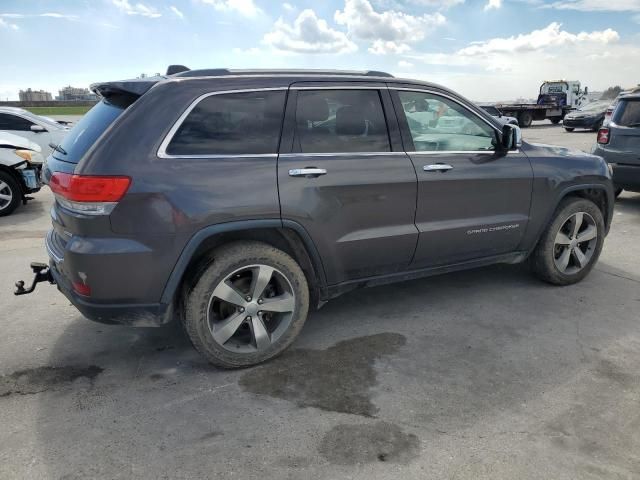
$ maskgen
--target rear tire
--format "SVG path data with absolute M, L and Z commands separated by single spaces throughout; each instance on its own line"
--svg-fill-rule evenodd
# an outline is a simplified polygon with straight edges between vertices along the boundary
M 19 205 L 22 197 L 20 185 L 10 173 L 4 171 L 0 171 L 0 217 L 10 215 Z
M 605 227 L 603 215 L 598 206 L 589 200 L 575 197 L 570 197 L 563 200 L 558 207 L 550 224 L 542 235 L 535 249 L 530 258 L 530 265 L 533 272 L 537 277 L 546 282 L 557 285 L 569 285 L 580 281 L 589 273 L 597 261 L 602 249 L 605 233 Z
M 518 118 L 519 123 L 520 127 L 525 128 L 527 128 L 531 126 L 533 120 L 533 116 L 531 112 L 529 112 L 525 111 L 520 114 Z
M 203 272 L 186 296 L 184 322 L 185 330 L 193 345 L 210 363 L 223 368 L 238 368 L 251 366 L 265 361 L 279 354 L 291 344 L 300 332 L 306 320 L 309 306 L 309 291 L 306 277 L 297 262 L 286 253 L 269 245 L 258 242 L 241 241 L 223 246 L 213 252 L 213 261 Z
M 617 198 L 621 195 L 624 190 L 625 189 L 621 188 L 617 187 L 619 188 L 615 188 L 614 192 L 615 198 Z
M 564 127 L 564 129 L 568 132 L 572 132 L 576 129 L 573 127 Z
M 550 118 L 551 123 L 555 125 L 559 124 L 561 120 L 561 117 L 552 117 L 554 118 Z

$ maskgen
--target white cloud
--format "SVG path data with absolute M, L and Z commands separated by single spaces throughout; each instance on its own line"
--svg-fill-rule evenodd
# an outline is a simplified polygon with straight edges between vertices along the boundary
M 283 9 L 290 12 L 296 10 L 296 7 L 295 7 L 291 4 L 287 2 L 286 2 L 282 4 Z
M 317 17 L 316 13 L 309 8 L 300 13 L 292 25 L 288 24 L 281 18 L 277 20 L 272 31 L 266 34 L 262 42 L 279 50 L 301 53 L 345 53 L 357 51 L 357 47 L 344 33 L 330 28 L 325 20 Z
M 444 9 L 450 8 L 456 5 L 465 3 L 465 0 L 411 0 L 411 3 L 422 6 L 435 8 Z
M 404 60 L 400 60 L 398 63 L 398 66 L 402 68 L 411 68 L 415 65 L 412 63 Z
M 79 17 L 76 15 L 63 14 L 55 12 L 47 12 L 49 13 L 33 14 L 4 13 L 0 14 L 0 18 L 23 19 L 27 18 L 42 17 L 61 19 L 72 20 L 78 20 Z
M 184 19 L 184 15 L 182 11 L 181 11 L 176 7 L 172 5 L 169 8 L 178 18 L 183 19 Z
M 484 7 L 484 11 L 487 11 L 493 9 L 500 9 L 502 6 L 502 0 L 488 0 L 488 1 Z
M 628 61 L 634 58 L 640 58 L 640 47 L 633 43 L 622 43 L 617 32 L 611 29 L 588 32 L 572 32 L 563 30 L 559 24 L 553 23 L 545 28 L 509 38 L 496 38 L 474 43 L 453 53 L 405 54 L 403 58 L 416 64 L 414 76 L 443 84 L 469 97 L 479 101 L 510 100 L 523 96 L 534 98 L 541 82 L 549 78 L 563 78 L 579 80 L 591 90 L 602 90 L 617 83 L 625 86 L 634 84 L 640 76 L 640 62 Z M 429 65 L 427 73 L 420 73 L 421 65 Z
M 19 30 L 19 29 L 18 25 L 8 22 L 1 18 L 0 19 L 0 28 L 5 28 L 13 30 Z
M 427 14 L 416 16 L 393 10 L 376 12 L 368 0 L 345 0 L 344 10 L 335 12 L 334 19 L 338 24 L 346 26 L 349 36 L 354 38 L 372 41 L 374 45 L 369 49 L 375 53 L 394 53 L 403 52 L 409 50 L 409 44 L 418 42 L 437 27 L 446 23 L 446 19 L 441 13 Z
M 112 0 L 113 5 L 117 7 L 120 11 L 128 15 L 137 15 L 150 18 L 156 18 L 161 17 L 161 14 L 153 7 L 148 6 L 142 3 L 138 3 L 132 4 L 127 0 Z
M 640 0 L 560 0 L 544 6 L 544 8 L 551 8 L 565 10 L 594 11 L 616 11 L 620 12 L 625 11 L 640 11 Z
M 556 47 L 569 44 L 575 44 L 589 42 L 599 44 L 606 44 L 618 41 L 619 37 L 617 32 L 609 28 L 603 31 L 583 32 L 575 34 L 562 30 L 560 23 L 554 22 L 542 29 L 533 31 L 529 33 L 505 38 L 495 38 L 481 42 L 477 42 L 458 51 L 458 55 L 466 56 L 485 55 L 496 53 L 509 53 L 539 50 L 549 47 Z
M 262 10 L 255 4 L 253 0 L 200 0 L 202 3 L 213 6 L 217 11 L 232 12 L 236 12 L 247 17 L 254 17 L 262 13 Z

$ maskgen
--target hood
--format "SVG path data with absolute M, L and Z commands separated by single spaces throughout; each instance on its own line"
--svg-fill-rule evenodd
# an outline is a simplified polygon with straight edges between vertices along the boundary
M 532 143 L 526 142 L 529 146 L 533 147 L 539 151 L 538 153 L 545 153 L 549 155 L 555 156 L 568 157 L 579 157 L 583 158 L 588 157 L 599 158 L 598 156 L 590 154 L 578 149 L 569 148 L 555 145 L 544 144 L 538 143 Z
M 4 132 L 0 132 L 0 147 L 8 148 L 21 149 L 25 149 L 32 150 L 36 152 L 41 152 L 41 149 L 39 145 L 23 137 L 16 135 Z

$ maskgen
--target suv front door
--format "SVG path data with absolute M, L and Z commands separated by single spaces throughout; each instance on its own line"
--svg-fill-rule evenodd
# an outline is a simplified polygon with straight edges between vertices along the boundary
M 329 285 L 360 278 L 397 272 L 407 268 L 414 252 L 417 240 L 417 230 L 414 223 L 417 189 L 417 180 L 412 162 L 403 150 L 390 96 L 385 84 L 351 83 L 300 83 L 291 85 L 278 164 L 278 178 L 282 218 L 295 221 L 302 225 L 311 236 L 321 256 Z
M 396 87 L 390 90 L 396 109 L 404 144 L 414 164 L 418 179 L 418 196 L 416 216 L 416 225 L 419 231 L 419 241 L 411 268 L 420 268 L 451 264 L 484 257 L 489 257 L 516 251 L 528 224 L 533 175 L 529 159 L 522 153 L 514 150 L 506 154 L 495 152 L 496 128 L 481 113 L 475 112 L 462 102 L 442 92 Z

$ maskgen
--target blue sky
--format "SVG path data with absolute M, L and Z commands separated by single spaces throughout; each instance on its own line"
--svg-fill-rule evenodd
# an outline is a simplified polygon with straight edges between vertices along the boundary
M 95 81 L 134 77 L 142 73 L 164 72 L 170 63 L 182 63 L 192 68 L 213 67 L 258 67 L 373 69 L 442 83 L 478 101 L 534 97 L 539 84 L 547 78 L 578 79 L 595 91 L 616 84 L 631 86 L 640 83 L 640 0 L 290 0 L 286 2 L 261 0 L 65 0 L 0 0 L 0 43 L 3 65 L 0 81 L 0 99 L 15 99 L 19 89 L 28 87 L 56 92 L 63 85 L 86 86 Z

